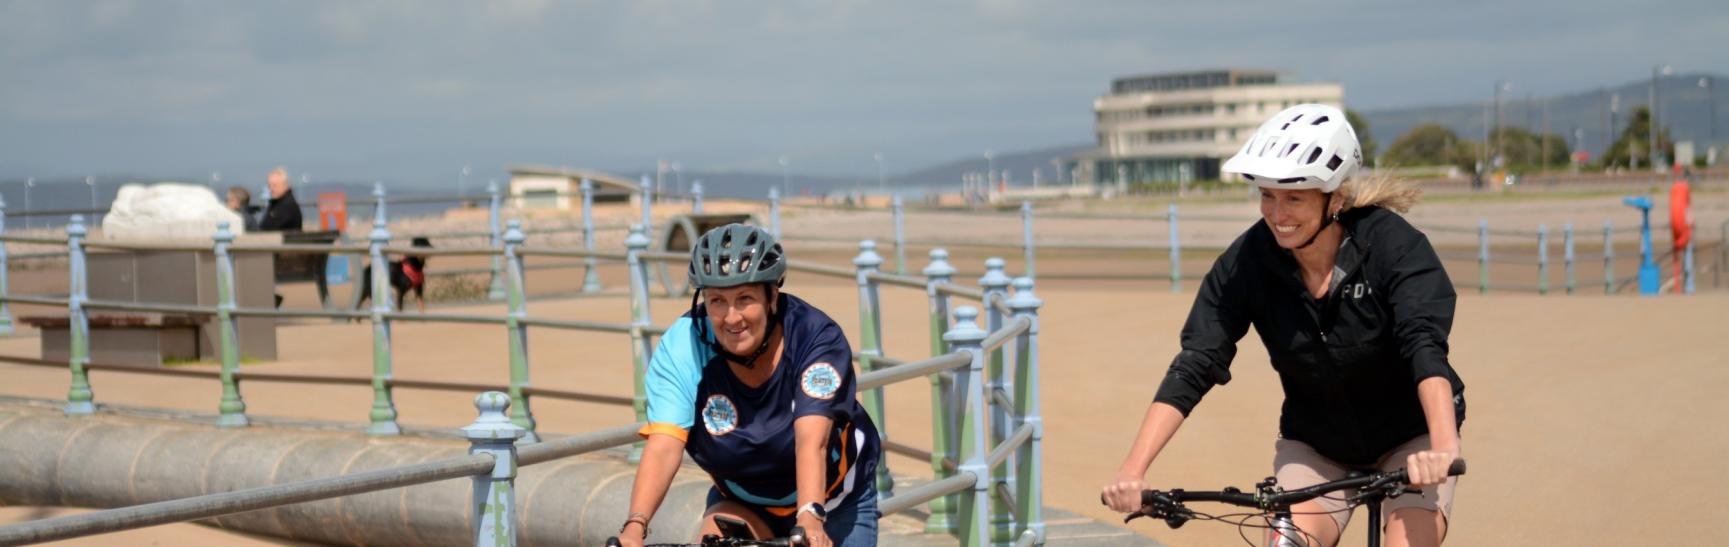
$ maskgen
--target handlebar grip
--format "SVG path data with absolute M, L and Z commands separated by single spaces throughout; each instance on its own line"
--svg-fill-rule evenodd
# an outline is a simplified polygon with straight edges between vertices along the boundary
M 1467 469 L 1466 460 L 1462 458 L 1455 458 L 1448 469 L 1448 476 L 1460 476 L 1465 474 Z
M 617 537 L 609 537 L 606 541 L 605 547 L 621 547 L 621 544 Z

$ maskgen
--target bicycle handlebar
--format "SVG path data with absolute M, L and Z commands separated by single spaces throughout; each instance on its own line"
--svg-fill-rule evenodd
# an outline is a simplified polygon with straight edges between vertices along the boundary
M 1124 522 L 1142 516 L 1164 519 L 1172 528 L 1179 527 L 1195 514 L 1182 505 L 1186 502 L 1214 502 L 1269 511 L 1280 510 L 1331 493 L 1346 490 L 1358 490 L 1359 494 L 1353 497 L 1353 501 L 1367 497 L 1395 495 L 1402 493 L 1409 480 L 1407 470 L 1403 468 L 1394 471 L 1338 480 L 1291 491 L 1271 493 L 1263 489 L 1252 493 L 1229 487 L 1221 491 L 1147 490 L 1142 491 L 1142 510 L 1129 515 Z M 1465 474 L 1467 467 L 1464 459 L 1455 459 L 1449 467 L 1447 476 L 1457 476 Z
M 724 537 L 712 535 L 703 536 L 701 543 L 691 544 L 645 544 L 645 547 L 809 547 L 803 528 L 795 526 L 788 537 L 763 539 Z M 621 547 L 620 540 L 616 536 L 607 538 L 606 547 Z

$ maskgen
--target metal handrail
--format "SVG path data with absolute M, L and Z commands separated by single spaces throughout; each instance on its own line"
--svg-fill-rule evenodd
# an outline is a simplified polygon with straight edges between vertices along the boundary
M 171 523 L 205 519 L 249 511 L 422 484 L 476 475 L 491 470 L 495 464 L 494 455 L 482 453 L 442 459 L 436 461 L 287 484 L 268 486 L 159 502 L 64 517 L 58 517 L 0 527 L 0 544 L 47 542 Z
M 89 309 L 97 309 L 167 313 L 176 313 L 198 315 L 214 315 L 218 313 L 215 307 L 180 305 L 172 304 L 116 301 L 90 299 L 81 302 L 82 307 Z
M 986 458 L 986 466 L 993 469 L 1001 465 L 1010 454 L 1031 438 L 1033 431 L 1033 426 L 1029 424 L 1022 424 L 1008 437 L 990 451 Z
M 902 512 L 940 497 L 960 492 L 972 488 L 978 480 L 978 476 L 970 472 L 959 472 L 952 476 L 919 486 L 879 502 L 879 512 L 884 516 Z
M 961 286 L 952 284 L 940 284 L 935 286 L 935 291 L 941 295 L 954 296 L 968 298 L 982 302 L 984 298 L 984 293 L 981 289 Z
M 564 320 L 529 318 L 522 318 L 517 321 L 524 325 L 572 330 L 580 330 L 623 333 L 630 334 L 636 326 L 627 324 L 572 320 Z
M 388 320 L 397 321 L 456 323 L 499 325 L 505 324 L 509 318 L 501 316 L 490 316 L 470 314 L 420 313 L 396 312 L 388 312 L 380 315 Z
M 918 289 L 922 290 L 926 288 L 926 280 L 917 277 L 879 272 L 871 272 L 866 275 L 868 280 L 885 285 L 898 286 Z
M 1031 329 L 1031 320 L 1024 317 L 1018 317 L 997 331 L 988 334 L 981 344 L 986 352 L 994 351 L 1012 339 Z
M 521 256 L 547 256 L 591 258 L 622 261 L 627 260 L 627 253 L 592 251 L 574 249 L 546 249 L 527 246 L 518 247 L 517 254 Z
M 964 352 L 956 352 L 923 360 L 907 363 L 899 366 L 870 372 L 859 375 L 857 379 L 857 391 L 863 391 L 887 385 L 969 365 L 972 360 L 971 354 Z
M 851 269 L 824 265 L 815 263 L 796 260 L 787 260 L 787 266 L 789 270 L 826 276 L 848 279 L 856 279 L 858 271 Z
M 0 302 L 7 302 L 62 307 L 68 306 L 69 302 L 68 298 L 39 297 L 37 296 L 19 295 L 7 295 L 5 296 L 0 296 Z

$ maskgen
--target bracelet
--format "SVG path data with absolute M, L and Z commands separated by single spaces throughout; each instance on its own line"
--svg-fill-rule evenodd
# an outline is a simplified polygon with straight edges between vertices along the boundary
M 629 514 L 626 521 L 620 528 L 619 533 L 623 534 L 630 524 L 634 523 L 639 524 L 643 527 L 643 533 L 642 535 L 645 539 L 650 533 L 648 523 L 648 515 L 638 512 L 634 512 Z

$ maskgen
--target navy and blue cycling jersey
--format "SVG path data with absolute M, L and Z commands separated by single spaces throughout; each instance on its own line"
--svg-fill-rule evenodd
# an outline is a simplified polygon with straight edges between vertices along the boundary
M 799 417 L 818 415 L 832 418 L 824 497 L 826 509 L 832 511 L 873 477 L 881 453 L 877 430 L 857 400 L 851 349 L 841 328 L 824 313 L 800 299 L 781 292 L 779 303 L 784 348 L 774 373 L 758 387 L 747 386 L 732 373 L 727 360 L 711 350 L 713 326 L 704 329 L 709 339 L 698 344 L 694 321 L 708 321 L 705 308 L 700 305 L 676 321 L 664 335 L 652 357 L 646 377 L 649 424 L 641 430 L 641 435 L 662 434 L 682 439 L 691 458 L 713 478 L 717 488 L 725 497 L 760 507 L 772 515 L 784 517 L 796 514 L 797 497 L 794 422 Z

